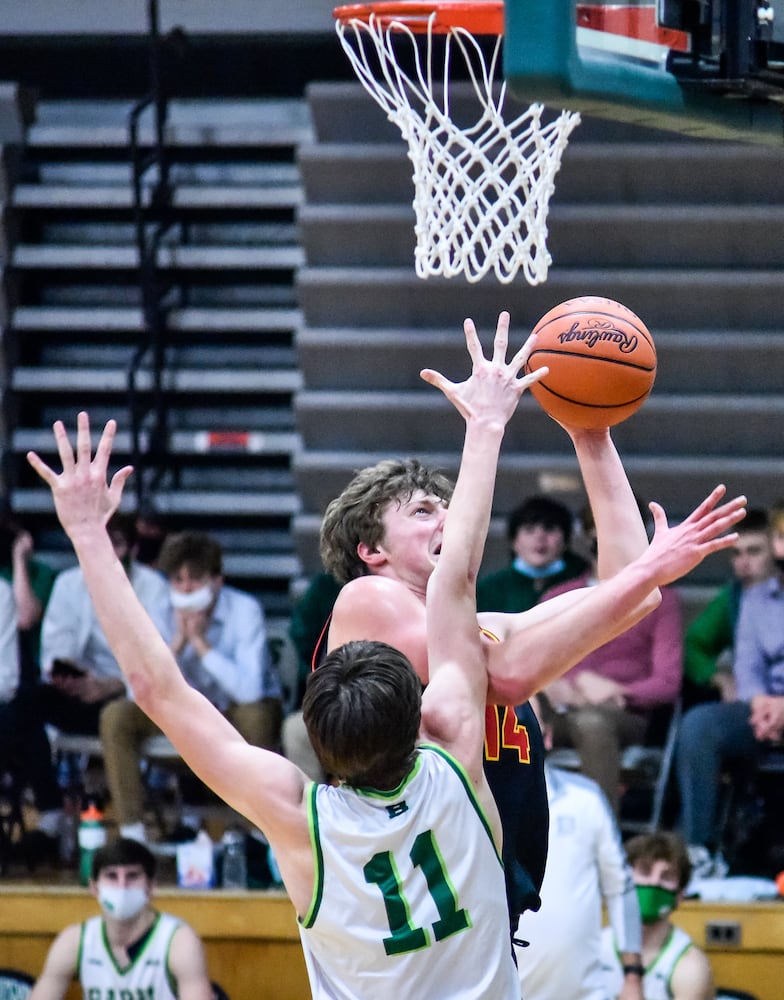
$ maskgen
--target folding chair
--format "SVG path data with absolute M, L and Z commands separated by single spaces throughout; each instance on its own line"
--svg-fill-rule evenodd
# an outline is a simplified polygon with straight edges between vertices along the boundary
M 680 696 L 673 705 L 661 706 L 653 711 L 647 743 L 630 745 L 622 751 L 621 778 L 626 790 L 621 803 L 619 826 L 624 834 L 651 832 L 661 828 L 663 813 L 674 761 L 675 750 L 682 711 Z M 581 764 L 578 750 L 571 748 L 559 748 L 548 753 L 548 759 L 554 766 L 580 771 Z

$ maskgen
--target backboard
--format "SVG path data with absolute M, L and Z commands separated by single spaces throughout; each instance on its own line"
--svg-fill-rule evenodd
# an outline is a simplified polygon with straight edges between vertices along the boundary
M 572 0 L 505 0 L 504 73 L 511 93 L 522 101 L 537 100 L 581 112 L 707 138 L 782 144 L 784 136 L 784 0 L 658 0 L 654 2 L 600 3 Z

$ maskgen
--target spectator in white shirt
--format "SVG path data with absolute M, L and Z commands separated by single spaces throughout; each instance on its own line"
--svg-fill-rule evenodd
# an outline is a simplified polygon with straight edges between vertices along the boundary
M 19 662 L 16 609 L 12 587 L 5 581 L 0 579 L 0 707 L 4 706 L 11 702 L 15 696 L 19 680 Z
M 264 615 L 260 603 L 252 596 L 224 584 L 221 547 L 214 539 L 202 533 L 187 531 L 167 536 L 157 563 L 169 582 L 167 599 L 150 613 L 171 649 L 186 680 L 226 716 L 250 744 L 278 750 L 282 712 L 280 680 L 267 648 Z M 141 746 L 147 738 L 160 732 L 135 703 L 123 697 L 105 706 L 100 720 L 108 786 L 122 837 L 145 840 L 143 820 L 143 791 L 139 768 Z
M 641 922 L 636 890 L 613 813 L 599 785 L 585 776 L 554 767 L 546 759 L 545 770 L 550 816 L 548 855 L 541 892 L 541 910 L 522 914 L 515 939 L 529 942 L 529 947 L 515 946 L 523 998 L 533 1000 L 612 1000 L 605 986 L 601 962 L 602 904 L 604 900 L 622 959 L 621 991 L 611 995 L 622 1000 L 642 1000 Z M 539 717 L 546 748 L 552 748 L 553 710 L 543 692 L 530 699 Z
M 98 735 L 100 711 L 108 702 L 125 694 L 126 689 L 120 669 L 96 617 L 81 569 L 77 566 L 58 575 L 43 618 L 41 640 L 41 658 L 43 682 L 37 695 L 44 720 L 64 732 Z M 166 600 L 167 585 L 161 574 L 136 562 L 133 557 L 135 538 L 134 519 L 118 512 L 106 525 L 115 551 L 124 566 L 135 591 L 148 614 Z

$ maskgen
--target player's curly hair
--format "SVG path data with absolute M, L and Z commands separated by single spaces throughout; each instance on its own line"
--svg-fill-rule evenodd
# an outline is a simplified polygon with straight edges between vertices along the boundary
M 320 551 L 324 568 L 342 584 L 367 574 L 367 567 L 357 554 L 357 547 L 361 542 L 373 549 L 383 541 L 383 514 L 390 503 L 406 503 L 415 492 L 420 490 L 450 502 L 454 487 L 450 479 L 439 471 L 429 468 L 413 458 L 385 460 L 357 472 L 345 489 L 328 505 L 321 526 Z
M 382 642 L 363 640 L 346 643 L 330 653 L 318 669 L 309 675 L 302 708 L 304 722 L 314 750 L 326 773 L 354 787 L 390 790 L 397 788 L 413 766 L 420 724 L 422 686 L 409 661 L 401 652 Z

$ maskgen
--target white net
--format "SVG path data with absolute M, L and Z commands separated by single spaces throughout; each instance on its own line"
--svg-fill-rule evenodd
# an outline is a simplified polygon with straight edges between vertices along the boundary
M 494 96 L 493 84 L 501 43 L 500 36 L 488 61 L 475 37 L 464 28 L 451 27 L 444 37 L 443 76 L 437 81 L 438 93 L 434 90 L 434 15 L 430 16 L 424 38 L 401 21 L 377 18 L 372 12 L 366 20 L 357 18 L 336 22 L 337 33 L 361 83 L 402 133 L 413 168 L 416 248 L 415 266 L 418 277 L 464 275 L 469 282 L 477 282 L 492 269 L 500 283 L 510 283 L 521 269 L 530 285 L 546 281 L 551 258 L 547 248 L 549 202 L 569 136 L 580 120 L 579 114 L 565 111 L 546 124 L 543 105 L 535 104 L 508 123 L 503 120 L 504 83 Z M 457 52 L 463 58 L 480 111 L 477 121 L 460 128 L 450 117 L 450 61 Z M 406 53 L 410 46 L 410 72 L 401 66 Z

